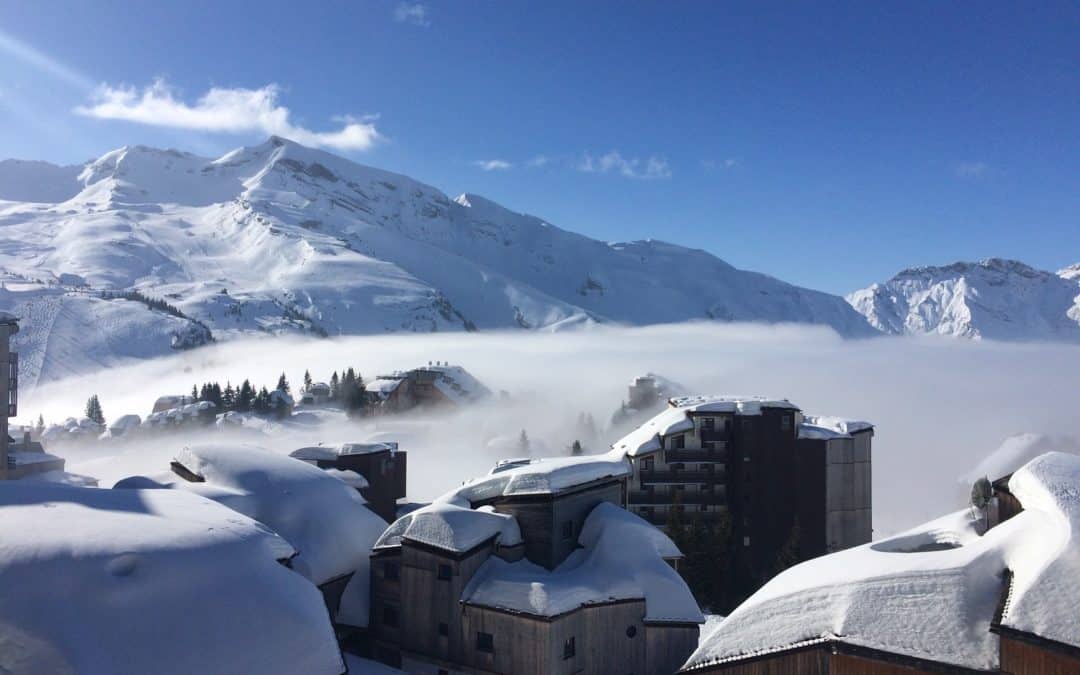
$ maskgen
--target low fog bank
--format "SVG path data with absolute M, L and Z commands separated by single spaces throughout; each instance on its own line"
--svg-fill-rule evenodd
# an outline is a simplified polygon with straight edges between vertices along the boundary
M 761 395 L 789 398 L 806 412 L 864 419 L 874 423 L 874 536 L 882 536 L 959 507 L 957 483 L 1009 436 L 1029 431 L 1054 436 L 1080 436 L 1075 394 L 1080 377 L 1080 346 L 978 342 L 930 338 L 883 338 L 846 342 L 825 328 L 701 323 L 633 328 L 607 328 L 554 334 L 520 333 L 393 335 L 314 340 L 257 339 L 225 343 L 168 358 L 115 367 L 95 374 L 49 383 L 23 396 L 20 423 L 31 423 L 40 412 L 49 423 L 80 415 L 88 395 L 98 393 L 108 419 L 127 413 L 147 414 L 158 395 L 190 392 L 192 384 L 213 381 L 273 386 L 282 370 L 296 389 L 308 368 L 317 382 L 352 365 L 366 378 L 439 360 L 462 365 L 495 391 L 506 391 L 511 396 L 459 414 L 426 418 L 385 418 L 353 425 L 339 415 L 309 416 L 279 428 L 273 437 L 253 440 L 283 452 L 309 443 L 398 438 L 409 453 L 409 498 L 425 500 L 487 469 L 499 458 L 521 454 L 514 441 L 522 428 L 532 440 L 532 454 L 563 453 L 578 433 L 573 424 L 580 412 L 591 413 L 603 431 L 634 376 L 650 371 L 669 377 L 695 393 Z M 72 469 L 101 477 L 104 485 L 120 474 L 166 470 L 172 451 L 197 439 L 187 434 L 132 443 L 120 458 L 98 455 L 117 452 L 116 448 L 61 448 Z M 603 451 L 612 438 L 602 436 L 587 451 Z

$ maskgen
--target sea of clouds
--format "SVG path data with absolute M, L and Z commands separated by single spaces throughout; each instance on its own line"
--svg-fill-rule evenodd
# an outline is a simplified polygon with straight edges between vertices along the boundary
M 346 422 L 341 416 L 303 417 L 267 436 L 242 435 L 235 439 L 285 451 L 310 443 L 397 439 L 409 454 L 409 498 L 423 501 L 490 469 L 495 460 L 522 454 L 515 440 L 524 428 L 531 440 L 530 455 L 563 454 L 579 434 L 574 421 L 581 412 L 592 414 L 603 433 L 586 447 L 589 452 L 605 451 L 617 432 L 605 429 L 634 376 L 653 371 L 682 384 L 692 393 L 786 397 L 807 412 L 867 420 L 875 424 L 873 483 L 875 537 L 887 535 L 964 505 L 962 480 L 1010 436 L 1030 431 L 1052 437 L 1080 436 L 1077 394 L 1080 377 L 1080 346 L 1000 343 L 931 338 L 885 338 L 845 341 L 829 330 L 796 326 L 697 323 L 634 328 L 604 328 L 562 333 L 471 333 L 372 336 L 326 339 L 269 338 L 227 342 L 161 359 L 117 365 L 92 374 L 49 383 L 23 395 L 18 422 L 31 423 L 41 413 L 49 423 L 80 415 L 88 395 L 98 393 L 107 417 L 133 412 L 145 416 L 158 395 L 189 392 L 193 384 L 211 380 L 237 384 L 245 378 L 272 388 L 282 371 L 298 387 L 306 369 L 319 381 L 351 365 L 367 378 L 436 361 L 462 365 L 494 391 L 507 394 L 459 414 Z M 225 439 L 222 434 L 190 434 L 142 440 L 125 445 L 69 446 L 56 450 L 68 459 L 69 469 L 100 478 L 104 487 L 127 474 L 167 471 L 169 456 L 184 444 Z

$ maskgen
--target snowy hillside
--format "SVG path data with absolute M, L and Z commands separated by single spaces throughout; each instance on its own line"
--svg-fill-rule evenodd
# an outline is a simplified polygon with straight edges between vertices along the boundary
M 938 334 L 979 339 L 1080 341 L 1080 267 L 1067 268 L 1058 274 L 1037 270 L 1017 261 L 993 258 L 977 263 L 960 262 L 942 267 L 921 267 L 904 270 L 888 281 L 850 294 L 846 299 L 876 328 L 889 334 Z
M 702 319 L 824 324 L 849 337 L 875 333 L 840 297 L 792 286 L 767 276 L 739 270 L 707 253 L 653 240 L 610 244 L 580 236 L 468 193 L 453 200 L 431 186 L 274 137 L 261 145 L 240 149 L 213 160 L 175 151 L 134 146 L 115 150 L 81 167 L 56 167 L 38 162 L 3 162 L 0 170 L 0 214 L 0 274 L 9 290 L 0 301 L 4 310 L 62 296 L 65 307 L 93 303 L 102 290 L 132 289 L 175 306 L 182 315 L 207 324 L 217 340 L 254 332 L 308 332 L 328 335 L 509 328 L 553 329 L 597 322 L 644 324 Z M 89 357 L 101 361 L 169 350 L 171 341 L 153 337 L 175 332 L 178 317 L 148 308 L 134 308 L 130 317 L 113 314 Z M 74 363 L 64 355 L 88 336 L 34 316 L 24 326 L 20 348 L 42 349 L 40 378 L 49 379 L 66 374 L 48 364 Z M 157 323 L 145 342 L 114 338 L 130 330 L 127 321 Z M 80 307 L 80 315 L 96 315 L 96 308 Z

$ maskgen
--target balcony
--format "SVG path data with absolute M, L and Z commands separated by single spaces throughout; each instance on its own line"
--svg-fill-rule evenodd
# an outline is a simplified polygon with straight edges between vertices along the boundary
M 712 471 L 679 469 L 673 470 L 641 470 L 639 474 L 641 484 L 650 483 L 677 484 L 694 483 L 722 484 L 726 482 L 726 474 L 723 467 L 717 467 Z
M 687 525 L 691 524 L 698 519 L 707 523 L 724 519 L 729 517 L 726 511 L 707 511 L 703 512 L 690 509 L 686 509 L 679 517 L 682 522 Z M 662 527 L 666 525 L 668 521 L 668 516 L 666 511 L 653 511 L 649 512 L 638 512 L 635 514 L 652 524 Z
M 721 449 L 714 450 L 698 449 L 674 449 L 665 451 L 665 460 L 668 464 L 675 462 L 726 462 L 726 452 Z
M 682 491 L 677 496 L 674 492 L 654 493 L 646 491 L 632 491 L 629 495 L 629 504 L 634 505 L 670 505 L 676 503 L 686 505 L 698 505 L 702 504 L 717 505 L 726 504 L 726 495 L 724 490 L 712 492 Z

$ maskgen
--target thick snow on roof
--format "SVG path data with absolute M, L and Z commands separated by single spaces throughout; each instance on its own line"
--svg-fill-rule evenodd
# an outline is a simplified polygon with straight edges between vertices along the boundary
M 393 452 L 397 450 L 397 443 L 347 443 L 333 446 L 311 446 L 298 449 L 290 453 L 290 457 L 305 460 L 325 460 L 332 461 L 342 456 L 370 454 L 389 451 Z
M 432 546 L 455 553 L 463 553 L 493 538 L 504 546 L 513 546 L 522 543 L 521 531 L 512 515 L 496 513 L 490 508 L 473 509 L 446 501 L 438 501 L 412 512 L 398 519 L 386 530 L 375 544 L 375 548 L 385 548 L 399 545 L 403 539 Z
M 469 603 L 548 617 L 555 616 L 585 605 L 615 600 L 644 599 L 646 604 L 645 620 L 701 623 L 704 618 L 685 583 L 664 558 L 681 557 L 681 553 L 670 539 L 659 530 L 635 515 L 613 504 L 603 502 L 596 506 L 586 519 L 579 538 L 581 546 L 554 570 L 549 571 L 526 560 L 511 563 L 496 557 L 488 558 L 463 593 L 462 600 Z
M 177 454 L 176 461 L 191 472 L 204 478 L 206 482 L 189 482 L 180 478 L 164 483 L 163 487 L 188 490 L 217 501 L 270 527 L 293 545 L 298 552 L 292 563 L 293 568 L 317 584 L 354 572 L 367 577 L 369 549 L 385 528 L 385 522 L 366 507 L 364 499 L 349 485 L 306 462 L 279 455 L 255 446 L 243 445 L 203 445 L 185 448 Z M 123 480 L 120 485 L 131 484 Z
M 441 499 L 458 499 L 473 503 L 500 496 L 506 496 L 556 493 L 607 478 L 619 478 L 631 475 L 632 467 L 621 453 L 609 452 L 602 454 L 552 458 L 538 458 L 510 467 L 503 464 L 496 466 L 489 475 L 470 481 Z
M 1074 610 L 1080 602 L 1080 548 L 1073 534 L 1080 519 L 1080 457 L 1057 452 L 1040 456 L 1015 473 L 1008 485 L 1024 506 L 1023 512 L 978 536 L 969 509 L 935 520 L 892 538 L 814 559 L 783 572 L 743 603 L 702 642 L 685 667 L 694 667 L 783 649 L 813 641 L 834 640 L 971 668 L 995 669 L 998 661 L 997 636 L 989 630 L 1003 589 L 1003 573 L 1008 567 L 1015 576 L 1002 624 L 1080 647 L 1080 620 Z
M 661 449 L 660 436 L 692 430 L 693 424 L 687 413 L 707 413 L 749 415 L 760 415 L 763 408 L 778 408 L 798 410 L 797 406 L 784 399 L 770 399 L 762 397 L 710 396 L 697 395 L 670 399 L 668 407 L 611 446 L 618 451 L 632 457 L 655 451 Z
M 355 471 L 349 470 L 344 470 L 332 468 L 323 469 L 329 475 L 341 481 L 355 489 L 364 489 L 369 487 L 369 483 L 365 477 Z
M 321 595 L 310 583 L 277 561 L 291 555 L 293 547 L 263 526 L 216 503 L 191 494 L 160 490 L 108 490 L 16 481 L 0 483 L 0 578 L 0 671 L 18 673 L 184 674 L 193 672 L 308 673 L 338 675 L 344 668 Z
M 380 378 L 368 382 L 365 386 L 365 390 L 370 393 L 375 393 L 385 397 L 398 388 L 403 380 L 403 378 Z
M 873 429 L 873 425 L 869 422 L 826 416 L 804 416 L 804 424 L 810 426 L 831 431 L 837 434 L 845 435 L 849 435 Z
M 490 390 L 461 366 L 451 365 L 426 366 L 423 370 L 435 371 L 441 373 L 442 377 L 434 381 L 434 386 L 448 398 L 456 403 L 466 402 L 490 395 Z

